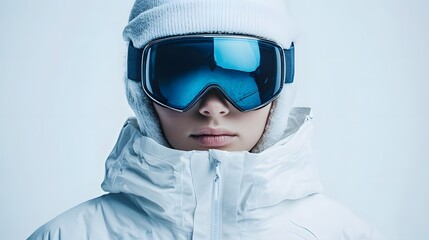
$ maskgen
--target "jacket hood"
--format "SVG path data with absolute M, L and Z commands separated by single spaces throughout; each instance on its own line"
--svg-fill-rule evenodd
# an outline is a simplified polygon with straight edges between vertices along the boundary
M 299 199 L 323 191 L 312 156 L 312 151 L 309 143 L 312 131 L 310 108 L 294 108 L 291 112 L 288 122 L 288 136 L 271 147 L 259 153 L 251 153 L 246 151 L 232 152 L 218 150 L 198 151 L 182 151 L 169 148 L 162 145 L 150 138 L 142 135 L 134 118 L 129 119 L 125 124 L 121 132 L 117 143 L 106 162 L 106 175 L 102 186 L 103 190 L 113 193 L 124 193 L 140 208 L 150 217 L 175 227 L 198 234 L 207 228 L 207 219 L 213 206 L 213 201 L 219 201 L 222 207 L 222 219 L 225 219 L 224 232 L 234 228 L 235 224 L 241 220 L 255 220 L 267 218 L 268 211 L 256 211 L 260 209 L 273 207 L 283 201 Z

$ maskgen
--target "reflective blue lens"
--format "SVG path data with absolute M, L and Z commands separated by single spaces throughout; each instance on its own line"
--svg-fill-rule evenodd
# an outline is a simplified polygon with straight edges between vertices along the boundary
M 214 87 L 218 88 L 233 105 L 241 111 L 248 111 L 264 106 L 274 99 L 280 93 L 284 79 L 284 61 L 283 50 L 277 45 L 256 39 L 224 37 L 187 37 L 185 38 L 175 38 L 158 42 L 146 48 L 143 57 L 144 61 L 142 71 L 143 79 L 142 83 L 146 92 L 154 101 L 179 111 L 185 111 L 191 108 L 205 92 Z

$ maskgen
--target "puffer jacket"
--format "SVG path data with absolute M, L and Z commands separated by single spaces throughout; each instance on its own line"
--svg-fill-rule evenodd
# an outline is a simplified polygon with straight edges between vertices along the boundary
M 293 126 L 289 136 L 261 153 L 231 152 L 217 150 L 201 151 L 183 151 L 167 148 L 144 136 L 140 132 L 135 119 L 129 119 L 123 128 L 116 145 L 106 162 L 106 175 L 102 187 L 108 194 L 92 199 L 65 212 L 36 230 L 28 239 L 32 240 L 123 239 L 159 239 L 163 240 L 182 239 L 240 239 L 244 240 L 267 239 L 308 240 L 360 240 L 375 239 L 372 228 L 354 216 L 349 210 L 322 194 L 322 187 L 313 161 L 310 140 L 312 129 L 312 121 L 307 108 L 297 108 L 292 111 L 289 123 Z

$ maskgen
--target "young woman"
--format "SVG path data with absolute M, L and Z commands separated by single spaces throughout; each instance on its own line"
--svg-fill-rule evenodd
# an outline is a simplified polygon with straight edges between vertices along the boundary
M 322 187 L 313 162 L 309 144 L 312 127 L 309 108 L 291 108 L 294 91 L 294 46 L 284 0 L 137 0 L 132 9 L 129 23 L 123 32 L 128 45 L 128 67 L 125 81 L 129 103 L 137 116 L 126 121 L 116 145 L 106 163 L 106 175 L 102 187 L 108 194 L 86 202 L 60 215 L 37 230 L 29 239 L 265 239 L 304 239 L 308 240 L 375 239 L 372 229 L 354 216 L 348 210 L 322 194 Z

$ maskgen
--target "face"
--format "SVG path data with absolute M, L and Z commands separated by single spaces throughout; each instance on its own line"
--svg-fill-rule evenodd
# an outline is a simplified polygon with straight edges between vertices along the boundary
M 154 104 L 154 107 L 158 115 L 164 135 L 171 146 L 176 149 L 181 150 L 201 150 L 216 149 L 232 151 L 251 150 L 256 144 L 262 135 L 265 127 L 271 106 L 271 104 L 257 110 L 246 112 L 241 112 L 230 104 L 223 96 L 222 94 L 216 91 L 211 91 L 206 94 L 187 112 L 179 112 Z

